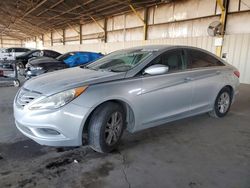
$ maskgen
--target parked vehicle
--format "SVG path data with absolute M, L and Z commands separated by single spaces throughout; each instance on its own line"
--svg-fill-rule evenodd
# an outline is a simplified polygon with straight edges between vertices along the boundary
M 32 77 L 40 75 L 44 73 L 51 72 L 57 70 L 59 70 L 85 64 L 95 60 L 103 56 L 103 55 L 99 53 L 89 52 L 68 52 L 54 59 L 55 58 L 40 58 L 29 61 L 29 62 L 26 66 L 25 74 L 27 79 L 31 78 Z
M 4 62 L 0 61 L 0 83 L 4 83 L 8 82 L 9 83 L 13 83 L 14 87 L 19 87 L 20 85 L 20 80 L 18 79 L 18 75 L 17 71 L 16 64 L 14 61 L 10 61 Z
M 17 64 L 19 68 L 25 68 L 26 65 L 31 58 L 42 57 L 50 57 L 55 58 L 61 55 L 61 54 L 55 51 L 51 50 L 39 50 L 35 49 L 37 50 L 32 50 L 25 53 L 16 57 Z
M 4 52 L 5 48 L 0 48 L 0 53 Z
M 222 117 L 227 114 L 238 90 L 239 82 L 239 73 L 237 69 L 209 52 L 197 48 L 181 46 L 145 46 L 114 52 L 88 65 L 64 70 L 40 76 L 25 83 L 23 87 L 18 93 L 14 101 L 14 115 L 17 128 L 25 135 L 42 145 L 57 146 L 77 146 L 85 144 L 84 140 L 88 139 L 88 144 L 95 150 L 99 152 L 109 152 L 116 148 L 119 143 L 124 129 L 130 132 L 135 132 L 176 120 L 207 112 L 214 117 Z
M 26 48 L 5 48 L 7 49 L 3 49 L 0 53 L 0 60 L 15 60 L 16 57 L 23 54 L 24 53 L 30 51 L 30 49 Z

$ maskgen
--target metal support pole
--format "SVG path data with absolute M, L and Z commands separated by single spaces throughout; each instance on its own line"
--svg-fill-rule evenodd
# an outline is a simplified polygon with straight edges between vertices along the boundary
M 131 3 L 130 5 L 129 3 L 129 6 L 136 16 L 142 21 L 143 25 L 143 36 L 144 40 L 147 40 L 147 36 L 148 24 L 147 25 L 148 20 L 147 22 L 148 16 L 148 8 L 145 9 L 144 16 L 144 20 L 141 16 L 136 10 Z
M 51 37 L 50 35 L 51 41 L 51 46 L 53 46 L 53 32 L 51 32 Z
M 63 32 L 62 40 L 64 41 L 62 41 L 64 46 L 65 44 L 65 29 L 62 30 Z
M 221 14 L 220 21 L 222 25 L 222 33 L 220 37 L 222 38 L 222 42 L 223 41 L 226 28 L 227 16 L 229 4 L 229 0 L 224 0 L 222 3 L 222 0 L 216 0 L 221 10 Z M 220 57 L 221 57 L 222 51 L 222 47 L 223 45 L 219 46 L 217 46 L 216 49 L 216 55 Z
M 82 25 L 80 23 L 79 28 L 80 26 L 80 31 L 79 33 L 80 37 L 79 35 L 80 44 L 82 44 Z
M 1 35 L 1 48 L 3 48 L 3 39 Z
M 104 22 L 104 26 L 103 26 L 96 20 L 91 16 L 89 16 L 96 24 L 97 26 L 103 30 L 104 34 L 104 41 L 106 44 L 107 40 L 107 20 L 105 17 Z
M 104 21 L 104 43 L 107 43 L 107 18 L 105 18 Z
M 37 42 L 37 36 L 35 36 L 35 43 L 36 49 L 38 47 Z
M 42 34 L 42 45 L 44 48 L 44 34 Z
M 144 32 L 144 40 L 147 40 L 148 36 L 148 8 L 145 8 L 144 11 L 144 28 L 143 26 L 144 30 L 143 29 Z

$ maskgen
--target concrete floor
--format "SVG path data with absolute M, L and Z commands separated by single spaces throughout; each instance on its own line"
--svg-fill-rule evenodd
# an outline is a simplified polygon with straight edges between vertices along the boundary
M 83 187 L 92 188 L 97 187 L 120 188 L 140 187 L 145 188 L 149 187 L 192 188 L 196 188 L 200 187 L 205 188 L 217 187 L 222 188 L 250 188 L 250 85 L 241 85 L 238 99 L 233 106 L 229 114 L 224 119 L 214 119 L 205 114 L 171 123 L 134 134 L 132 135 L 127 133 L 123 136 L 122 143 L 118 150 L 110 154 L 100 154 L 93 151 L 88 147 L 56 149 L 56 148 L 41 146 L 26 138 L 17 131 L 14 124 L 12 108 L 12 102 L 17 89 L 12 87 L 0 87 L 0 187 L 61 187 Z

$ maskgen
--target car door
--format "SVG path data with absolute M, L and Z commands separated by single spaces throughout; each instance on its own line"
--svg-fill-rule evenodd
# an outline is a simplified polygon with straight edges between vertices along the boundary
M 223 79 L 220 71 L 222 67 L 223 69 L 224 64 L 222 63 L 216 58 L 209 54 L 199 50 L 193 49 L 186 49 L 188 60 L 192 70 L 192 74 L 190 74 L 190 77 L 194 85 L 193 95 L 193 99 L 191 107 L 191 112 L 196 113 L 200 113 L 205 112 L 209 110 L 213 107 L 214 101 L 218 93 L 220 85 L 219 82 Z
M 169 67 L 168 73 L 160 75 L 143 75 L 142 80 L 142 89 L 141 98 L 143 102 L 142 107 L 142 123 L 135 128 L 139 130 L 154 126 L 183 117 L 187 116 L 191 104 L 192 98 L 192 90 L 193 86 L 191 82 L 188 81 L 189 76 L 186 71 L 186 63 L 184 55 L 182 49 L 175 49 L 164 53 L 153 60 L 147 67 L 151 65 L 157 64 L 161 64 L 165 65 Z

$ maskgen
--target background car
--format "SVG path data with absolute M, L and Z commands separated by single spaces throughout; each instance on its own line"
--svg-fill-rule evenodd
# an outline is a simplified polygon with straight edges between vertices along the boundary
M 104 55 L 100 53 L 90 52 L 82 52 L 79 51 L 75 52 L 69 52 L 62 55 L 54 59 L 55 58 L 42 58 L 34 59 L 28 62 L 26 66 L 25 73 L 26 79 L 45 73 L 63 69 L 73 67 L 80 65 L 83 65 L 96 60 L 103 56 Z
M 227 113 L 238 92 L 239 82 L 239 71 L 235 68 L 213 54 L 201 49 L 183 46 L 143 46 L 115 52 L 85 66 L 81 66 L 41 76 L 26 82 L 15 98 L 14 111 L 17 128 L 24 134 L 42 145 L 59 146 L 81 146 L 86 138 L 90 146 L 95 150 L 101 152 L 108 152 L 114 150 L 118 145 L 124 129 L 132 133 L 169 122 L 207 112 L 214 117 L 224 117 Z M 84 139 L 83 135 L 88 135 Z
M 7 49 L 3 49 L 0 53 L 0 60 L 15 60 L 16 57 L 23 54 L 24 53 L 29 51 L 32 49 L 24 48 L 5 48 Z
M 52 50 L 32 50 L 30 51 L 29 51 L 23 54 L 16 57 L 17 65 L 20 68 L 24 68 L 28 62 L 29 59 L 39 57 L 50 57 L 55 58 L 61 55 L 60 53 Z

